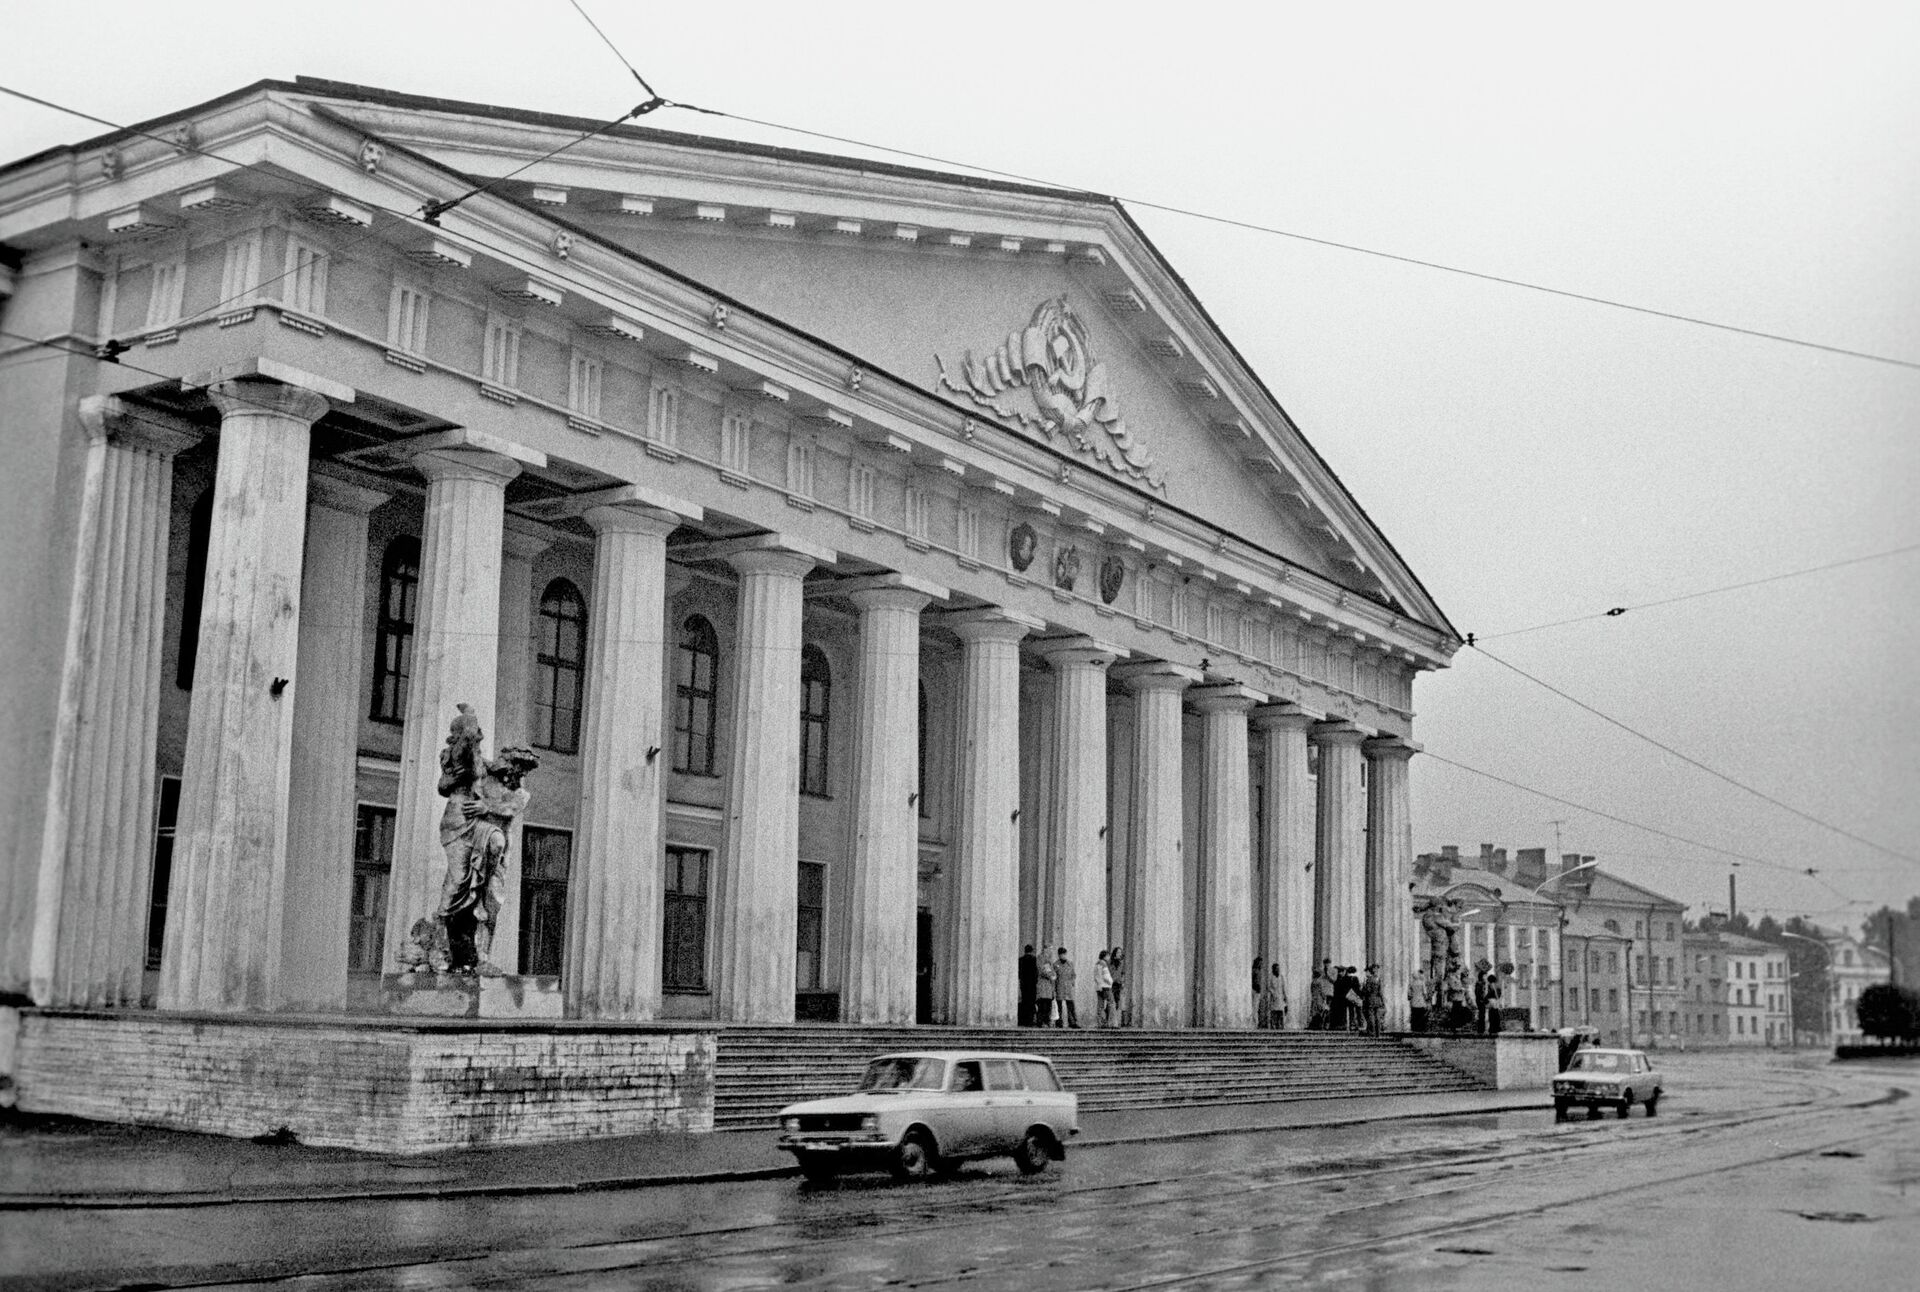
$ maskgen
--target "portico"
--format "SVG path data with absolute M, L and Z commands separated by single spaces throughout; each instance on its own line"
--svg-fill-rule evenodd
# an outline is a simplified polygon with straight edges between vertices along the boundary
M 566 199 L 537 199 L 524 181 L 474 198 L 436 232 L 385 214 L 451 182 L 433 157 L 486 122 L 442 109 L 283 86 L 207 108 L 235 158 L 266 154 L 269 116 L 286 115 L 314 155 L 297 202 L 242 167 L 209 178 L 157 163 L 85 194 L 75 221 L 37 233 L 47 257 L 141 209 L 179 245 L 186 304 L 158 299 L 173 242 L 130 242 L 81 266 L 87 309 L 67 284 L 70 333 L 139 340 L 141 367 L 94 365 L 73 375 L 73 399 L 20 406 L 34 436 L 86 446 L 42 518 L 75 538 L 59 605 L 68 644 L 48 705 L 54 752 L 28 859 L 9 872 L 7 970 L 37 1002 L 235 1013 L 374 1010 L 441 889 L 440 754 L 456 704 L 472 705 L 490 748 L 526 743 L 539 755 L 488 959 L 580 1020 L 785 1023 L 802 1011 L 862 1023 L 1011 1024 L 1019 948 L 1069 949 L 1081 1026 L 1093 1025 L 1096 954 L 1124 945 L 1123 1015 L 1132 1026 L 1250 1028 L 1249 961 L 1282 963 L 1301 1026 L 1311 963 L 1381 963 L 1390 1009 L 1402 1010 L 1415 937 L 1407 891 L 1413 677 L 1444 664 L 1458 641 L 1411 574 L 1115 206 L 1008 187 L 742 154 L 726 202 L 702 200 L 697 177 L 640 214 L 624 178 L 652 163 L 715 166 L 702 141 L 630 131 L 527 177 Z M 945 318 L 895 305 L 901 347 L 928 341 L 941 363 L 916 379 L 852 290 L 742 300 L 724 257 L 809 260 L 831 235 L 807 202 L 888 236 L 837 233 L 897 289 L 936 293 L 989 267 L 1013 294 Z M 938 221 L 955 200 L 997 232 L 980 254 Z M 243 268 L 275 253 L 332 274 L 252 283 Z M 369 154 L 387 131 L 410 147 Z

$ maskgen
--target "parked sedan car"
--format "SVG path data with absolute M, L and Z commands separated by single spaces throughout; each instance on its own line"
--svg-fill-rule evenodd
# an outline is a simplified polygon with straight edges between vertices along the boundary
M 1571 1107 L 1578 1105 L 1593 1109 L 1608 1106 L 1616 1109 L 1619 1117 L 1625 1119 L 1636 1101 L 1643 1103 L 1647 1116 L 1655 1116 L 1664 1090 L 1663 1077 L 1642 1050 L 1584 1047 L 1573 1054 L 1565 1070 L 1556 1075 L 1552 1084 L 1556 1119 L 1564 1119 Z
M 1001 1052 L 937 1051 L 885 1055 L 871 1061 L 853 1094 L 789 1105 L 780 1112 L 778 1148 L 793 1153 L 802 1173 L 810 1180 L 828 1179 L 842 1170 L 888 1169 L 900 1179 L 920 1179 L 968 1160 L 1010 1154 L 1024 1174 L 1043 1172 L 1048 1162 L 1064 1160 L 1066 1141 L 1078 1134 L 1077 1097 L 1063 1088 L 1050 1061 L 1037 1055 Z

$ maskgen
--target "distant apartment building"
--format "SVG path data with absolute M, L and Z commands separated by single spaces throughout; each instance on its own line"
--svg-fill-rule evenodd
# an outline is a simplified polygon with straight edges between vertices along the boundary
M 1789 955 L 1783 946 L 1731 933 L 1689 933 L 1684 938 L 1683 1020 L 1688 1044 L 1740 1047 L 1786 1045 L 1792 1041 Z
M 1677 1045 L 1681 1042 L 1683 931 L 1685 904 L 1595 868 L 1579 869 L 1595 859 L 1566 853 L 1560 858 L 1563 878 L 1555 890 L 1571 921 L 1591 921 L 1603 931 L 1629 939 L 1624 962 L 1627 1031 L 1621 1039 L 1639 1047 Z
M 1593 1026 L 1602 1045 L 1629 1044 L 1629 1000 L 1631 996 L 1628 965 L 1632 939 L 1587 916 L 1569 916 L 1561 934 L 1564 951 L 1563 976 L 1563 1026 Z
M 1857 937 L 1841 931 L 1819 928 L 1820 940 L 1827 949 L 1829 957 L 1827 996 L 1824 1017 L 1826 1035 L 1820 1040 L 1836 1045 L 1857 1044 L 1865 1039 L 1858 1022 L 1857 1006 L 1860 995 L 1870 986 L 1891 981 L 1891 966 L 1887 955 L 1880 949 L 1867 946 Z

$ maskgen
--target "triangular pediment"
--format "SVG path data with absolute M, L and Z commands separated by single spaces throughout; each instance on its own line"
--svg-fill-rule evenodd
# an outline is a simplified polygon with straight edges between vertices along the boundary
M 1421 623 L 1445 628 L 1446 620 L 1415 577 L 1117 203 L 1100 197 L 632 128 L 610 131 L 538 161 L 594 124 L 303 81 L 334 112 L 445 165 L 482 178 L 507 177 L 497 189 L 842 349 L 986 422 L 1026 435 L 1138 489 L 1142 511 L 1177 510 Z

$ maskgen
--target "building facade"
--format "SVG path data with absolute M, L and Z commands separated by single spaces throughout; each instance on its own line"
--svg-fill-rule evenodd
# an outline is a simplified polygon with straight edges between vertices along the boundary
M 1891 962 L 1883 950 L 1868 945 L 1858 937 L 1842 931 L 1821 929 L 1821 941 L 1829 955 L 1827 999 L 1825 1004 L 1826 1040 L 1835 1045 L 1862 1044 L 1866 1038 L 1860 1028 L 1857 1009 L 1859 997 L 1870 986 L 1892 981 Z
M 1792 1044 L 1790 963 L 1784 946 L 1727 932 L 1696 932 L 1684 934 L 1682 1024 L 1688 1044 L 1711 1046 L 1783 1046 Z
M 509 974 L 554 980 L 571 1018 L 1012 1023 L 1020 946 L 1126 949 L 1126 1009 L 1145 1026 L 1251 1026 L 1245 967 L 1256 954 L 1285 964 L 1300 1021 L 1311 962 L 1381 963 L 1398 1026 L 1414 947 L 1407 782 L 1416 675 L 1447 664 L 1459 635 L 1118 203 L 1104 198 L 622 127 L 579 139 L 592 123 L 307 81 L 260 84 L 141 127 L 0 169 L 1 404 L 10 459 L 4 502 L 4 727 L 26 746 L 7 794 L 0 989 L 37 1004 L 239 1013 L 357 1008 L 399 968 L 410 934 L 441 900 L 439 756 L 457 705 L 472 705 L 491 749 L 529 745 L 539 758 L 494 921 L 490 960 Z

